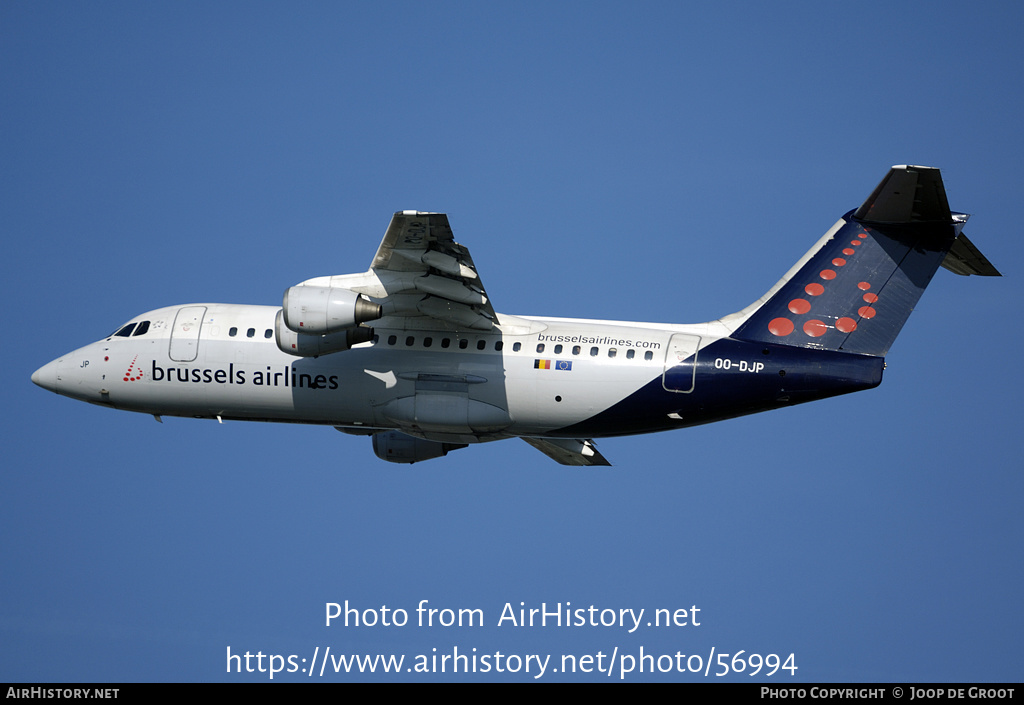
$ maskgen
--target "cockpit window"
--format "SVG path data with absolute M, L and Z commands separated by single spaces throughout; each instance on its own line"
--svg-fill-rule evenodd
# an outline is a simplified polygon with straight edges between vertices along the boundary
M 146 320 L 147 321 L 129 323 L 107 336 L 108 338 L 115 337 L 125 337 L 140 336 L 146 334 L 150 328 L 150 321 Z

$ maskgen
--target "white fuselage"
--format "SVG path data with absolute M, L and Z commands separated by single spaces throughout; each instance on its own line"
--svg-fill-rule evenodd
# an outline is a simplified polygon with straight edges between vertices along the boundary
M 38 371 L 39 383 L 61 394 L 121 409 L 161 415 L 324 424 L 352 429 L 392 428 L 432 439 L 470 442 L 524 435 L 539 435 L 581 422 L 614 405 L 677 364 L 670 341 L 680 333 L 690 346 L 709 341 L 708 325 L 655 328 L 646 324 L 501 316 L 504 323 L 487 332 L 446 332 L 375 327 L 375 339 L 343 352 L 312 358 L 298 358 L 279 351 L 273 335 L 277 306 L 193 304 L 155 310 L 132 319 L 150 322 L 143 334 L 124 337 L 112 336 L 69 353 Z M 191 314 L 191 325 L 182 324 L 183 314 Z
M 197 303 L 160 309 L 136 317 L 109 337 L 61 357 L 34 372 L 32 381 L 54 392 L 109 407 L 160 415 L 320 424 L 373 437 L 374 452 L 385 461 L 408 463 L 434 458 L 471 443 L 517 436 L 563 465 L 608 465 L 591 439 L 683 428 L 871 388 L 881 383 L 885 355 L 936 270 L 943 265 L 960 274 L 999 275 L 961 231 L 968 216 L 950 212 L 937 168 L 894 166 L 861 207 L 842 216 L 766 294 L 743 310 L 704 324 L 680 325 L 512 316 L 496 313 L 467 248 L 455 242 L 446 213 L 396 211 L 366 272 L 313 278 L 285 290 L 281 307 Z

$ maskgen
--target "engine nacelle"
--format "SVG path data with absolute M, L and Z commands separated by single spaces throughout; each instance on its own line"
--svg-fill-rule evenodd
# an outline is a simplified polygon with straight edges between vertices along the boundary
M 365 296 L 344 288 L 305 286 L 295 286 L 286 290 L 283 301 L 284 322 L 287 328 L 297 333 L 324 335 L 355 327 L 362 323 L 380 318 L 382 314 L 382 307 Z
M 446 443 L 418 438 L 396 431 L 386 431 L 373 435 L 373 448 L 377 457 L 390 462 L 410 464 L 421 461 L 445 456 L 449 451 L 466 447 L 466 444 Z
M 277 346 L 282 352 L 299 357 L 312 357 L 349 350 L 352 346 L 371 340 L 374 333 L 372 328 L 364 327 L 355 327 L 325 335 L 300 333 L 291 330 L 285 325 L 283 320 L 284 316 L 283 311 L 279 311 L 276 316 L 275 327 L 275 335 Z

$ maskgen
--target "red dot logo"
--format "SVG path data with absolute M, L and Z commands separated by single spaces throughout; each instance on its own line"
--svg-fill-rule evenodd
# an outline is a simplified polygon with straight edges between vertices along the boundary
M 832 260 L 832 264 L 837 267 L 841 267 L 846 265 L 845 264 L 847 263 L 845 259 L 841 258 L 835 258 Z
M 858 313 L 861 317 L 865 319 L 869 319 L 873 318 L 876 314 L 876 310 L 869 306 L 865 306 L 858 309 Z
M 851 256 L 855 254 L 855 250 L 852 248 L 847 247 L 842 250 L 843 255 Z
M 806 322 L 803 327 L 803 331 L 809 336 L 814 337 L 821 337 L 827 331 L 827 327 L 824 322 L 816 319 L 811 320 Z
M 780 337 L 788 335 L 794 330 L 794 326 L 793 322 L 785 318 L 775 318 L 769 324 L 769 330 L 772 334 Z
M 811 306 L 807 300 L 798 298 L 791 301 L 788 306 L 789 310 L 793 313 L 798 315 L 807 313 L 810 310 Z
M 824 291 L 824 287 L 821 285 L 816 283 L 812 283 L 805 286 L 805 291 L 808 295 L 815 296 L 820 296 Z
M 878 296 L 872 293 L 867 293 L 862 296 L 864 301 L 870 304 L 877 302 Z
M 855 330 L 857 326 L 856 321 L 848 317 L 842 317 L 837 320 L 835 326 L 837 330 L 845 333 L 849 333 Z
M 861 282 L 857 284 L 858 288 L 865 291 L 869 290 L 871 287 L 870 283 L 865 282 Z
M 135 366 L 138 356 L 136 355 L 125 374 L 122 381 L 131 382 L 136 381 L 142 377 L 143 373 L 141 369 L 135 370 Z
M 827 280 L 833 280 L 836 276 L 836 271 L 829 269 L 825 269 L 820 272 L 820 278 Z

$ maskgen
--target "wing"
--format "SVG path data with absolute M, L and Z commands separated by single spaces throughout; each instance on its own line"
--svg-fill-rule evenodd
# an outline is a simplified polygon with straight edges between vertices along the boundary
M 455 242 L 446 214 L 411 211 L 401 211 L 395 213 L 370 267 L 387 293 L 384 309 L 385 315 L 422 316 L 439 320 L 458 328 L 467 327 L 479 330 L 489 330 L 499 321 L 484 289 L 467 248 Z
M 574 466 L 609 466 L 612 464 L 597 450 L 593 440 L 551 439 L 532 437 L 522 437 L 523 440 L 560 464 Z

